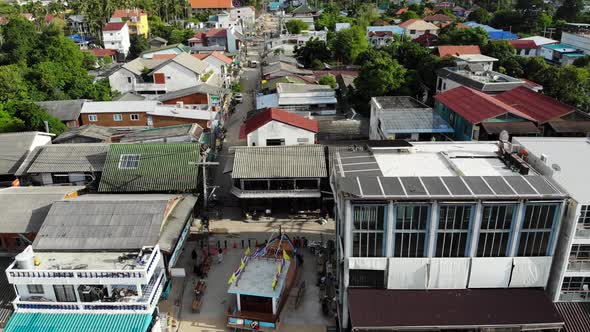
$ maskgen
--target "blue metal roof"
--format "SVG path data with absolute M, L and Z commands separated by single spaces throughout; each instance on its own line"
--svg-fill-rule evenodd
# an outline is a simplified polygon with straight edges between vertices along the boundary
M 519 39 L 519 36 L 513 33 L 506 31 L 501 30 L 499 31 L 489 31 L 488 33 L 488 37 L 492 40 L 514 40 Z
M 82 313 L 23 313 L 17 312 L 12 315 L 3 331 L 6 332 L 37 332 L 41 331 L 62 332 L 77 332 L 82 331 L 105 332 L 146 332 L 151 322 L 151 314 L 132 314 Z
M 384 31 L 391 32 L 394 34 L 404 34 L 404 29 L 396 25 L 391 25 L 389 26 L 368 26 L 367 28 L 367 32 L 380 32 Z
M 269 9 L 272 10 L 278 10 L 280 7 L 281 3 L 279 2 L 270 2 L 269 5 Z

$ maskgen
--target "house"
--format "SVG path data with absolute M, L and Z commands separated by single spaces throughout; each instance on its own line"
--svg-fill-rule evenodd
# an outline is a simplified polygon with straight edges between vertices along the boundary
M 34 149 L 17 170 L 16 175 L 22 185 L 44 186 L 61 185 L 79 185 L 88 186 L 92 189 L 96 189 L 100 180 L 108 149 L 108 144 L 100 143 L 86 143 L 84 144 L 56 144 L 41 146 Z
M 210 53 L 214 51 L 219 51 L 233 53 L 239 51 L 244 38 L 242 34 L 234 27 L 227 29 L 222 29 L 216 28 L 210 29 L 205 32 L 198 33 L 192 38 L 188 40 L 189 45 L 194 53 Z
M 404 29 L 398 26 L 392 25 L 388 25 L 386 26 L 367 26 L 367 39 L 370 45 L 374 47 L 378 47 L 386 45 L 394 40 L 395 35 L 404 35 Z
M 295 64 L 288 63 L 280 61 L 281 62 L 276 62 L 262 67 L 262 74 L 265 80 L 268 80 L 274 78 L 292 75 L 297 75 L 301 76 L 312 75 L 313 71 L 304 68 L 300 68 Z
M 177 105 L 163 106 L 157 106 L 154 110 L 147 112 L 148 120 L 152 125 L 152 127 L 157 128 L 185 124 L 197 124 L 202 127 L 208 129 L 213 129 L 217 127 L 220 115 L 220 112 L 209 109 L 196 109 L 192 107 L 186 107 L 180 103 L 175 104 Z
M 129 33 L 132 34 L 143 35 L 146 39 L 148 36 L 149 30 L 148 15 L 143 10 L 135 8 L 137 9 L 116 9 L 113 13 L 110 19 L 111 22 L 127 22 L 129 29 Z
M 389 140 L 402 139 L 414 141 L 447 140 L 447 135 L 452 135 L 454 131 L 452 127 L 439 115 L 431 108 L 410 97 L 400 96 L 386 96 L 382 97 L 372 97 L 370 103 L 371 107 L 370 120 L 370 129 L 369 138 L 372 140 Z
M 561 43 L 563 44 L 570 45 L 575 48 L 581 51 L 586 55 L 590 55 L 590 31 L 587 27 L 584 29 L 578 29 L 567 31 L 563 31 L 561 37 Z
M 95 102 L 85 102 L 81 111 L 80 121 L 81 125 L 85 125 L 92 124 L 105 127 L 116 127 L 120 128 L 139 127 L 146 127 L 151 125 L 148 121 L 147 113 L 154 110 L 158 101 L 117 101 Z
M 103 26 L 102 33 L 102 38 L 105 49 L 112 49 L 116 50 L 119 54 L 118 60 L 123 61 L 127 56 L 129 51 L 130 45 L 129 28 L 127 22 L 109 22 Z
M 389 145 L 369 145 L 365 151 L 338 151 L 334 153 L 330 180 L 335 200 L 336 242 L 341 243 L 341 250 L 336 250 L 338 295 L 336 299 L 341 327 L 353 330 L 417 330 L 456 331 L 457 326 L 474 330 L 504 330 L 525 331 L 541 326 L 558 329 L 563 325 L 563 321 L 545 292 L 556 247 L 555 239 L 561 226 L 568 195 L 545 177 L 533 171 L 529 165 L 493 142 L 395 142 Z
M 230 18 L 237 21 L 242 25 L 246 27 L 252 28 L 255 23 L 256 19 L 256 11 L 254 7 L 250 6 L 245 6 L 243 7 L 231 8 L 229 12 Z
M 223 86 L 229 88 L 231 84 L 232 66 L 233 60 L 225 55 L 221 52 L 217 51 L 213 51 L 212 53 L 208 54 L 192 54 L 196 57 L 206 63 L 218 73 L 222 78 L 223 82 Z
M 220 106 L 223 100 L 226 90 L 206 83 L 195 86 L 171 92 L 159 96 L 158 99 L 162 104 L 167 105 L 187 106 L 192 108 L 201 109 L 207 109 L 210 107 Z
M 80 127 L 72 128 L 66 132 L 54 139 L 52 143 L 55 144 L 88 143 L 108 143 L 112 141 L 113 136 L 117 136 L 117 130 L 112 128 L 99 126 L 91 124 L 89 125 L 85 125 Z
M 519 40 L 532 40 L 537 46 L 539 48 L 545 45 L 555 44 L 559 43 L 559 41 L 544 37 L 540 36 L 533 36 L 529 37 L 522 38 Z
M 285 206 L 291 207 L 286 211 L 312 211 L 321 207 L 322 188 L 327 178 L 325 147 L 321 145 L 310 145 L 252 147 L 236 147 L 234 153 L 234 161 L 231 175 L 233 187 L 230 192 L 240 199 L 241 206 L 251 213 L 256 210 L 261 211 L 281 207 L 286 210 Z
M 313 78 L 309 76 L 291 75 L 287 76 L 276 77 L 262 82 L 262 91 L 267 94 L 276 93 L 277 89 L 277 84 L 280 83 L 304 84 L 317 84 L 317 81 Z
M 404 34 L 408 36 L 412 39 L 414 39 L 426 33 L 431 33 L 437 36 L 440 28 L 433 24 L 420 19 L 410 19 L 399 24 L 399 27 L 403 28 Z
M 167 46 L 168 41 L 166 39 L 159 37 L 153 37 L 148 40 L 148 44 L 149 44 L 151 49 L 159 49 L 163 47 Z
M 199 166 L 192 164 L 201 161 L 201 146 L 197 143 L 154 143 L 150 144 L 112 144 L 108 150 L 101 178 L 97 192 L 104 193 L 182 193 L 195 192 L 198 187 Z
M 523 80 L 516 78 L 491 70 L 495 59 L 481 55 L 463 55 L 455 58 L 462 63 L 462 66 L 442 68 L 436 71 L 437 77 L 436 94 L 440 93 L 462 86 L 467 87 L 490 94 L 495 94 L 510 90 L 528 84 Z
M 117 60 L 117 51 L 112 49 L 108 49 L 92 48 L 94 49 L 83 50 L 83 52 L 88 52 L 93 54 L 97 59 L 95 66 L 95 68 L 101 67 L 100 66 L 102 61 L 106 60 L 108 58 L 112 62 L 116 62 Z
M 291 56 L 279 55 L 269 54 L 263 59 L 262 64 L 265 65 L 272 65 L 281 62 L 293 65 L 300 67 L 304 67 L 298 61 L 295 57 Z
M 52 186 L 50 187 L 13 187 L 0 189 L 0 207 L 3 216 L 0 222 L 0 255 L 5 256 L 14 256 L 31 244 L 40 228 L 53 202 L 77 196 L 84 187 L 66 186 Z
M 84 103 L 89 100 L 85 99 L 75 99 L 73 100 L 58 100 L 50 101 L 36 102 L 36 104 L 44 110 L 50 115 L 56 118 L 66 125 L 69 128 L 74 128 L 79 126 L 79 119 L 81 110 Z
M 317 115 L 332 115 L 336 113 L 336 108 L 337 102 L 335 92 L 330 86 L 324 85 L 297 84 L 287 83 L 277 83 L 277 94 L 265 95 L 257 98 L 257 109 L 272 107 L 278 107 L 293 113 L 306 115 L 310 113 Z
M 467 67 L 471 70 L 475 72 L 476 71 L 484 71 L 484 72 L 493 70 L 494 63 L 499 59 L 488 56 L 481 54 L 463 54 L 461 55 L 455 55 L 454 57 L 458 66 L 463 67 Z
M 519 39 L 517 40 L 510 40 L 509 42 L 516 51 L 516 54 L 520 56 L 527 57 L 538 56 L 537 51 L 538 47 L 534 41 L 532 40 L 523 40 Z
M 207 64 L 193 56 L 187 53 L 181 53 L 171 58 L 157 59 L 150 59 L 138 58 L 127 63 L 110 73 L 109 78 L 111 89 L 123 93 L 132 91 L 142 95 L 148 95 L 161 94 L 203 84 L 210 80 L 215 81 L 212 68 Z
M 73 34 L 78 34 L 84 36 L 91 35 L 91 31 L 87 19 L 85 15 L 71 15 L 66 18 L 66 22 L 70 33 Z
M 430 33 L 424 33 L 424 34 L 414 39 L 413 41 L 427 48 L 431 48 L 438 45 L 438 36 L 434 34 Z
M 217 13 L 223 11 L 227 11 L 232 9 L 233 5 L 231 0 L 190 0 L 190 4 L 193 14 L 196 14 L 204 12 L 208 12 Z
M 120 140 L 121 143 L 171 143 L 194 142 L 199 142 L 203 133 L 203 128 L 196 124 L 186 124 L 184 125 L 169 126 L 165 127 L 143 129 L 138 131 L 134 131 L 123 136 Z
M 145 51 L 141 53 L 140 57 L 146 59 L 153 59 L 154 56 L 163 54 L 168 55 L 172 54 L 177 55 L 184 53 L 190 53 L 190 48 L 186 46 L 181 43 L 176 43 L 178 44 L 167 45 L 157 48 L 153 48 Z
M 561 66 L 570 65 L 577 59 L 585 56 L 583 51 L 573 46 L 565 44 L 549 44 L 541 47 L 541 51 L 540 55 L 548 62 L 552 64 L 563 65 Z
M 452 14 L 460 17 L 467 17 L 470 12 L 464 8 L 460 6 L 456 6 L 452 8 Z
M 209 28 L 224 29 L 228 29 L 234 27 L 240 31 L 242 31 L 242 25 L 240 21 L 231 17 L 229 12 L 224 11 L 210 16 L 209 17 L 206 23 L 206 27 Z
M 86 195 L 53 203 L 33 245 L 23 250 L 16 261 L 8 267 L 5 274 L 17 293 L 13 303 L 15 312 L 6 326 L 6 331 L 19 331 L 26 327 L 38 331 L 61 331 L 87 329 L 100 332 L 116 330 L 123 332 L 138 331 L 145 332 L 160 328 L 156 307 L 160 296 L 170 284 L 170 268 L 174 267 L 186 240 L 196 198 L 191 196 L 165 195 Z
M 442 28 L 442 27 L 451 23 L 454 21 L 453 18 L 443 14 L 437 13 L 437 14 L 425 16 L 423 19 L 425 21 L 433 24 L 437 26 Z
M 247 146 L 253 146 L 294 145 L 315 144 L 318 131 L 318 122 L 277 108 L 269 108 L 260 112 L 254 116 L 246 120 L 240 128 L 240 140 L 247 140 Z
M 447 56 L 453 57 L 458 56 L 465 55 L 482 54 L 478 45 L 462 45 L 458 46 L 452 45 L 440 45 L 436 47 L 437 54 L 440 58 Z
M 481 28 L 487 32 L 489 40 L 512 40 L 519 39 L 519 36 L 509 31 L 506 31 L 499 29 L 494 28 L 490 26 L 474 22 L 465 22 L 464 24 L 472 28 Z
M 18 186 L 19 182 L 16 178 L 16 174 L 20 166 L 35 148 L 49 144 L 51 144 L 51 140 L 54 135 L 40 132 L 20 132 L 18 133 L 0 133 L 0 154 L 3 158 L 0 161 L 0 187 L 12 186 L 14 185 Z

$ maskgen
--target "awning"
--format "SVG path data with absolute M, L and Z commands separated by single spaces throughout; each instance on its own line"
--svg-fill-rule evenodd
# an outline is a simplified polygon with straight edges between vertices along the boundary
M 553 304 L 540 289 L 471 289 L 449 290 L 392 290 L 348 288 L 348 295 L 349 310 L 353 331 L 360 331 L 372 329 L 393 329 L 397 331 L 435 328 L 444 329 L 492 327 L 501 328 L 519 327 L 558 328 L 564 325 L 563 321 Z
M 146 332 L 151 322 L 152 318 L 151 314 L 113 314 L 99 313 L 97 314 L 85 313 L 16 313 L 11 317 L 3 331 L 6 332 L 36 332 L 40 331 L 63 332 L 77 332 L 82 331 L 105 332 Z
M 492 135 L 499 134 L 505 129 L 509 134 L 514 135 L 521 135 L 538 134 L 539 130 L 534 123 L 526 121 L 519 121 L 515 122 L 486 122 L 480 123 L 487 133 Z
M 550 121 L 549 124 L 553 129 L 557 133 L 586 133 L 590 132 L 590 121 L 575 121 L 559 120 L 557 121 Z
M 590 303 L 586 302 L 559 302 L 554 304 L 565 322 L 565 327 L 564 332 L 585 332 L 590 331 Z

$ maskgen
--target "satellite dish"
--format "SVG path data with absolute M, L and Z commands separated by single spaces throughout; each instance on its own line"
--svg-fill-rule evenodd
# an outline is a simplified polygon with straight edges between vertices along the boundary
M 555 163 L 551 165 L 551 168 L 555 171 L 559 172 L 561 171 L 561 167 L 557 164 L 555 164 Z
M 509 134 L 506 130 L 502 130 L 500 134 L 499 135 L 499 140 L 504 143 L 508 142 L 509 138 Z

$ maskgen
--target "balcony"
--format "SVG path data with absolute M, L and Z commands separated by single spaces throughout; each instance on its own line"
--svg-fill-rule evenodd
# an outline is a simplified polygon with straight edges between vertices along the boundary
M 138 92 L 164 92 L 165 94 L 167 88 L 165 83 L 134 83 L 133 86 L 134 86 L 134 90 Z
M 575 236 L 575 238 L 585 238 L 590 239 L 590 229 L 586 228 L 581 225 L 577 225 Z
M 575 259 L 575 260 L 570 258 L 570 260 L 567 267 L 567 272 L 590 272 L 590 260 Z
M 6 269 L 6 275 L 10 284 L 59 284 L 82 285 L 86 284 L 105 285 L 148 284 L 159 265 L 161 254 L 158 245 L 152 248 L 145 247 L 137 253 L 137 258 L 127 257 L 133 254 L 112 252 L 106 253 L 55 253 L 49 252 L 33 253 L 30 246 L 22 253 L 29 253 L 37 258 L 40 262 L 39 266 L 34 266 L 30 269 L 23 269 L 14 262 Z M 143 257 L 148 257 L 144 261 Z M 113 265 L 117 269 L 112 269 Z
M 236 197 L 241 198 L 314 198 L 321 197 L 321 193 L 319 189 L 303 189 L 281 190 L 242 190 L 236 187 L 232 187 L 231 191 Z

